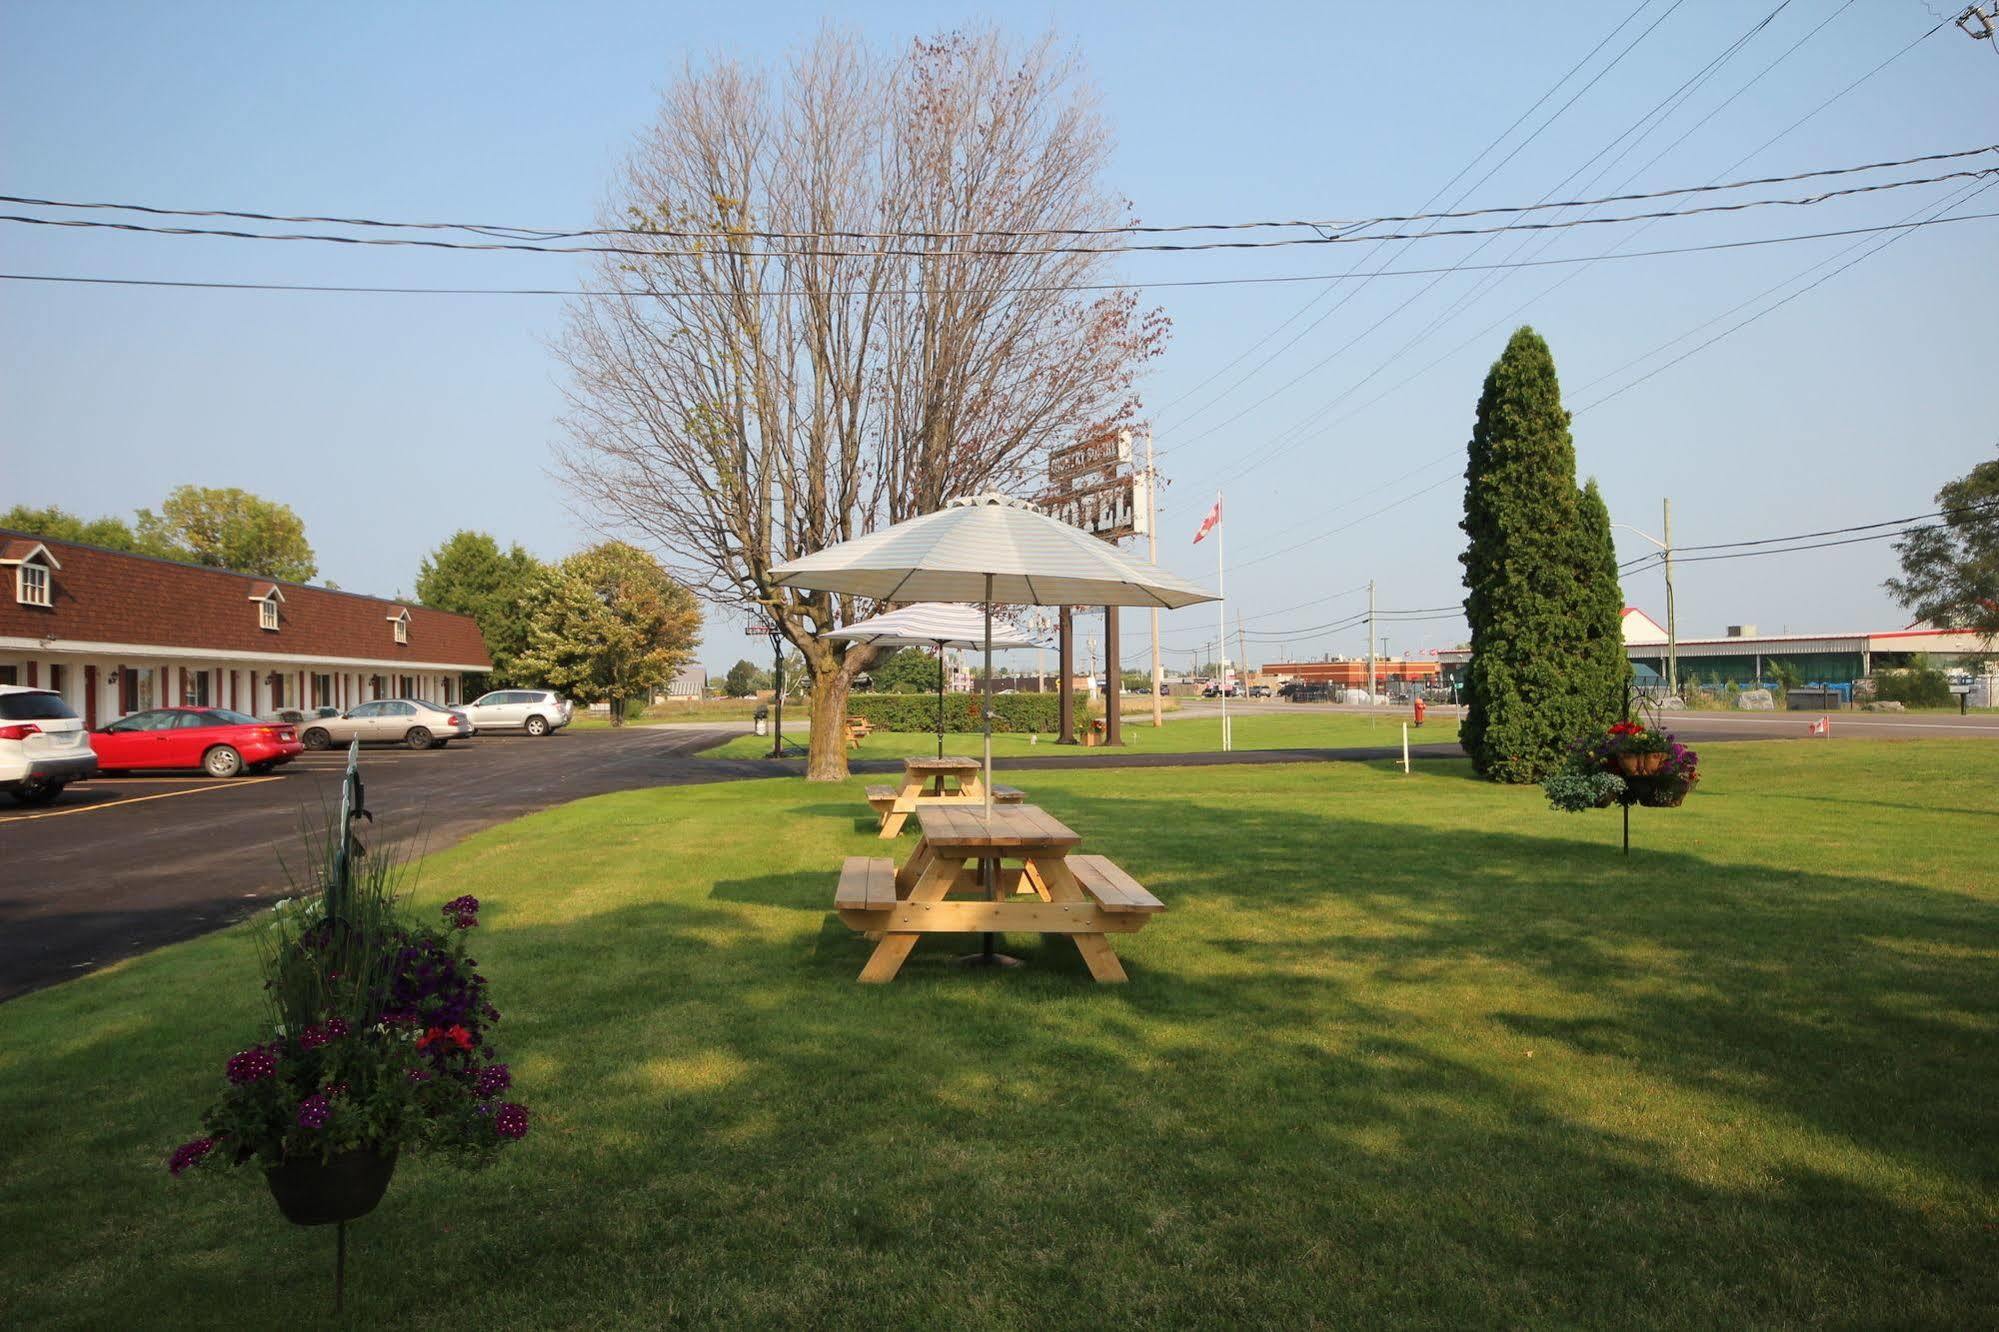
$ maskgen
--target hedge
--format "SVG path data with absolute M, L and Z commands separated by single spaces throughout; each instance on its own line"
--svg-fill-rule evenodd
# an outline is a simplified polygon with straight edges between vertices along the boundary
M 901 732 L 933 732 L 937 729 L 938 703 L 936 695 L 856 694 L 849 697 L 847 711 L 850 718 L 864 718 L 877 728 Z M 1004 694 L 993 697 L 993 731 L 1055 733 L 1059 718 L 1059 700 L 1055 694 Z M 947 694 L 944 701 L 944 723 L 947 731 L 977 733 L 981 730 L 979 709 L 981 694 Z

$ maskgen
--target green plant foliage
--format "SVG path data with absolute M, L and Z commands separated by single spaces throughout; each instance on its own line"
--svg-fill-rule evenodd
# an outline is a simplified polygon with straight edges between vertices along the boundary
M 470 616 L 476 621 L 495 665 L 479 688 L 501 688 L 541 684 L 519 672 L 519 660 L 527 648 L 536 607 L 534 596 L 548 568 L 517 543 L 504 552 L 489 533 L 461 529 L 423 559 L 414 584 L 419 598 L 425 606 Z
M 692 593 L 671 578 L 653 557 L 627 543 L 612 541 L 570 556 L 545 576 L 534 594 L 535 614 L 527 648 L 516 669 L 583 702 L 611 701 L 614 724 L 625 719 L 620 705 L 626 700 L 644 700 L 654 688 L 667 684 L 691 657 L 701 626 L 701 611 Z
M 1899 702 L 1908 707 L 1946 707 L 1954 705 L 1956 698 L 1950 691 L 1948 678 L 1925 660 L 1918 659 L 1909 669 L 1876 672 L 1874 676 L 1875 699 L 1885 702 Z
M 1608 510 L 1594 477 L 1589 480 L 1578 495 L 1576 537 L 1578 585 L 1576 622 L 1583 634 L 1583 653 L 1574 679 L 1584 721 L 1593 726 L 1605 725 L 1619 716 L 1634 674 L 1623 640 L 1622 615 L 1624 600 Z
M 935 695 L 855 694 L 848 699 L 848 716 L 865 719 L 877 728 L 900 732 L 936 731 L 939 705 Z M 1012 694 L 993 697 L 994 732 L 1055 732 L 1059 719 L 1059 701 L 1054 694 Z M 982 695 L 977 693 L 946 694 L 944 702 L 945 729 L 950 732 L 979 733 Z
M 1908 533 L 1896 542 L 1904 576 L 1886 581 L 1886 588 L 1919 619 L 1941 627 L 1957 628 L 1980 634 L 1989 650 L 1999 638 L 1999 459 L 1979 464 L 1963 477 L 1944 485 L 1934 496 L 1943 519 Z
M 1552 356 L 1542 337 L 1524 325 L 1513 336 L 1485 380 L 1468 454 L 1464 528 L 1470 540 L 1463 556 L 1472 651 L 1467 678 L 1464 744 L 1480 774 L 1503 782 L 1537 782 L 1554 768 L 1571 738 L 1596 728 L 1611 703 L 1593 667 L 1592 639 L 1606 632 L 1600 620 L 1610 600 L 1591 580 L 1612 575 L 1580 514 L 1584 500 L 1576 485 L 1574 451 Z
M 760 669 L 746 659 L 740 659 L 724 674 L 723 689 L 726 696 L 737 698 L 771 687 L 769 673 Z
M 0 528 L 34 535 L 41 538 L 85 544 L 118 551 L 146 554 L 165 553 L 147 549 L 129 524 L 119 518 L 108 516 L 85 520 L 58 507 L 35 507 L 16 505 L 0 515 Z
M 1581 812 L 1606 807 L 1614 802 L 1626 791 L 1626 782 L 1619 775 L 1596 769 L 1562 768 L 1543 780 L 1542 786 L 1551 807 L 1566 812 Z
M 317 572 L 316 557 L 306 538 L 303 520 L 288 506 L 236 488 L 210 488 L 182 484 L 167 496 L 158 514 L 144 508 L 136 512 L 136 537 L 146 551 L 202 565 L 298 582 L 309 581 Z
M 932 651 L 916 647 L 908 647 L 890 652 L 876 662 L 868 671 L 874 693 L 936 693 L 940 682 L 941 665 Z

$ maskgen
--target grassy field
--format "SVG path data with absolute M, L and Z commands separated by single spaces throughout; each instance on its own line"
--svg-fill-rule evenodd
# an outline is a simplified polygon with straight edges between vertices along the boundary
M 536 1130 L 489 1173 L 408 1162 L 379 1212 L 350 1228 L 349 1317 L 356 1326 L 1131 1325 L 1989 1326 L 1999 1302 L 1999 1158 L 1992 1150 L 1999 1081 L 1999 748 L 1985 741 L 1706 745 L 1707 781 L 1682 811 L 1635 811 L 1633 856 L 1617 854 L 1618 816 L 1550 813 L 1537 791 L 1480 784 L 1456 761 L 1403 775 L 1384 764 L 1032 773 L 1029 793 L 1146 881 L 1171 910 L 1119 944 L 1133 983 L 1094 987 L 1067 943 L 1014 936 L 1019 973 L 960 972 L 949 940 L 927 941 L 891 987 L 854 985 L 866 948 L 828 912 L 838 856 L 877 852 L 856 788 L 783 780 L 600 796 L 486 832 L 428 862 L 422 899 L 474 892 L 486 902 L 478 955 L 506 1018 L 499 1031 Z M 333 1235 L 285 1226 L 255 1177 L 170 1182 L 160 1165 L 214 1090 L 224 1057 L 259 1035 L 252 940 L 240 929 L 164 950 L 0 1008 L 0 1323 L 36 1328 L 312 1324 L 324 1318 Z
M 1334 748 L 1399 745 L 1405 709 L 1378 716 L 1331 712 L 1263 713 L 1234 717 L 1232 726 L 1234 747 L 1241 749 Z M 996 757 L 1056 752 L 1095 755 L 1126 753 L 1181 753 L 1220 750 L 1221 720 L 1207 717 L 1170 720 L 1159 728 L 1126 715 L 1123 748 L 1056 747 L 1048 734 L 1032 741 L 1027 734 L 997 733 L 993 739 Z M 851 753 L 854 758 L 891 759 L 936 752 L 935 732 L 875 732 Z M 743 735 L 707 753 L 723 757 L 760 757 L 769 753 L 771 739 Z M 1448 742 L 1456 740 L 1455 718 L 1433 716 L 1424 727 L 1411 730 L 1411 744 Z M 982 739 L 978 733 L 953 732 L 946 735 L 946 752 L 977 756 Z M 803 744 L 803 733 L 793 737 L 788 729 L 787 736 Z

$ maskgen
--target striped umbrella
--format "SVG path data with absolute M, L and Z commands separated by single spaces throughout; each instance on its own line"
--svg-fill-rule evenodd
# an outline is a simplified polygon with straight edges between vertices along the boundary
M 947 648 L 972 649 L 983 643 L 981 616 L 973 607 L 945 602 L 925 602 L 903 607 L 830 632 L 823 636 L 884 647 L 929 646 L 936 648 L 939 664 L 937 730 L 938 756 L 943 757 L 945 726 L 943 655 Z M 995 650 L 1039 647 L 1034 640 L 995 634 L 991 645 Z
M 882 602 L 925 600 L 982 604 L 986 670 L 983 761 L 987 816 L 991 807 L 992 608 L 996 604 L 1139 606 L 1175 609 L 1217 599 L 1200 586 L 1121 551 L 1101 539 L 1045 515 L 1025 501 L 994 493 L 954 499 L 947 507 L 807 555 L 771 570 L 774 581 L 788 586 L 870 598 Z

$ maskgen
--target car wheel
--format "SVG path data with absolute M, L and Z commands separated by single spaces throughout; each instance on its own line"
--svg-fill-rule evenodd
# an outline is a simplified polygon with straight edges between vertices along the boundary
M 538 715 L 529 717 L 523 726 L 527 735 L 540 737 L 548 734 L 550 728 L 546 719 Z
M 202 765 L 205 772 L 214 778 L 231 778 L 240 774 L 244 767 L 242 756 L 235 748 L 221 744 L 211 749 L 204 755 Z
M 406 733 L 405 742 L 411 750 L 425 750 L 431 748 L 435 742 L 432 732 L 426 727 L 418 726 L 412 728 Z
M 50 803 L 59 795 L 63 788 L 63 783 L 44 781 L 28 781 L 12 789 L 11 794 L 17 803 L 24 806 L 34 806 Z
M 323 728 L 310 728 L 303 734 L 302 741 L 306 748 L 313 750 L 323 750 L 331 748 L 330 734 Z

